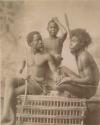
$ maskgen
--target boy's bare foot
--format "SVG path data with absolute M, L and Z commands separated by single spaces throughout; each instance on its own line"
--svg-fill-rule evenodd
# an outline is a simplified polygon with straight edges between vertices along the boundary
M 1 123 L 1 125 L 14 125 L 15 123 L 14 119 L 7 118 L 9 117 L 7 116 L 2 116 Z
M 3 124 L 6 123 L 10 122 L 10 118 L 9 120 L 8 116 L 4 115 L 6 116 L 2 116 L 1 121 L 1 125 L 5 125 Z
M 50 94 L 50 96 L 59 96 L 59 92 L 57 91 L 51 91 Z

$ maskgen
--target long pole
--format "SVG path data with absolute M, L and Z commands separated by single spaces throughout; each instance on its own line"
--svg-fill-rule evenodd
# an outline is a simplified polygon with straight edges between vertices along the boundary
M 65 12 L 64 18 L 65 16 L 65 21 L 68 31 L 69 37 L 70 42 L 71 40 L 71 36 L 69 23 L 68 17 L 66 13 Z

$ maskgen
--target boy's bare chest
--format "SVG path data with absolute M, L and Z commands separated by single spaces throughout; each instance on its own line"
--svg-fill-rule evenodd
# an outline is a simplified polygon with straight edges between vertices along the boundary
M 53 50 L 58 49 L 61 47 L 60 44 L 59 39 L 55 39 L 57 40 L 49 40 L 44 42 L 44 44 L 45 48 Z
M 31 56 L 31 57 L 28 61 L 28 66 L 31 68 L 37 66 L 35 67 L 40 66 L 46 65 L 44 64 L 47 62 L 45 56 L 43 55 L 34 55 L 36 56 Z
M 34 62 L 35 66 L 44 66 L 47 61 L 46 60 L 44 56 L 38 56 L 34 57 Z

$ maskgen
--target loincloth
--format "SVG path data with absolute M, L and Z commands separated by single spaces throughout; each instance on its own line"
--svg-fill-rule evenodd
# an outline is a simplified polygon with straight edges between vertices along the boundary
M 45 95 L 49 93 L 50 93 L 51 90 L 53 90 L 53 86 L 54 82 L 50 80 L 36 81 L 38 80 L 33 79 L 29 79 L 28 82 L 28 94 L 45 94 Z
M 27 79 L 28 85 L 27 89 L 28 88 L 27 90 L 28 94 L 41 94 L 43 91 L 43 82 L 41 81 L 42 82 L 38 81 L 37 81 L 34 79 L 29 79 L 28 81 Z

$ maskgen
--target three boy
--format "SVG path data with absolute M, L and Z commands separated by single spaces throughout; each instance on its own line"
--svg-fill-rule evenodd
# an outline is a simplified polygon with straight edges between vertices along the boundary
M 35 31 L 28 34 L 27 40 L 28 44 L 31 48 L 31 52 L 34 54 L 33 63 L 34 64 L 32 69 L 33 71 L 31 75 L 30 75 L 26 78 L 29 84 L 28 85 L 28 93 L 31 94 L 40 94 L 44 93 L 44 89 L 46 91 L 50 91 L 54 89 L 60 93 L 63 93 L 64 91 L 68 91 L 69 93 L 70 94 L 80 98 L 88 98 L 92 97 L 95 93 L 99 82 L 99 72 L 96 64 L 94 60 L 90 54 L 88 53 L 86 49 L 91 42 L 91 38 L 87 32 L 85 30 L 81 29 L 76 29 L 71 31 L 71 35 L 70 48 L 71 52 L 75 57 L 79 74 L 80 75 L 78 75 L 66 67 L 60 67 L 59 70 L 61 72 L 61 76 L 63 73 L 63 77 L 62 81 L 61 78 L 59 81 L 57 69 L 60 66 L 62 58 L 61 55 L 62 51 L 63 43 L 66 39 L 67 33 L 66 29 L 62 26 L 57 18 L 54 18 L 48 23 L 48 27 L 49 37 L 42 41 L 42 38 L 39 32 Z M 24 93 L 25 89 L 25 79 L 14 78 L 10 78 L 6 80 L 5 94 L 4 109 L 2 123 L 6 122 L 4 121 L 9 121 L 9 111 L 11 108 L 13 116 L 10 123 L 11 125 L 15 123 L 15 108 L 11 105 L 13 105 L 13 101 L 16 97 L 18 95 Z M 48 72 L 47 66 L 51 70 L 54 75 L 54 80 L 48 80 L 49 76 L 49 73 L 47 76 L 47 70 Z M 62 33 L 61 37 L 57 37 L 57 34 L 59 30 L 59 26 L 61 28 L 62 32 Z M 55 83 L 55 82 L 57 78 L 58 83 Z M 25 62 L 24 60 L 24 64 L 25 66 Z M 22 73 L 23 69 L 21 69 Z M 18 88 L 18 84 L 19 82 L 19 86 Z

